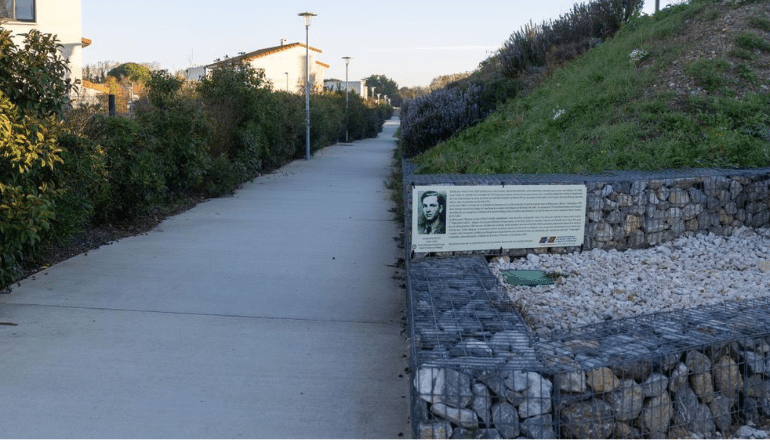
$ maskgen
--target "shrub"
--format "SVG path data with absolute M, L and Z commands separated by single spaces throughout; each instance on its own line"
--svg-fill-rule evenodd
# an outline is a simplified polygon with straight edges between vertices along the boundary
M 56 165 L 61 163 L 61 150 L 57 144 L 57 138 L 63 128 L 58 116 L 67 103 L 70 83 L 64 76 L 67 71 L 66 62 L 58 57 L 58 41 L 55 36 L 42 34 L 34 29 L 25 35 L 23 47 L 19 47 L 13 42 L 9 31 L 0 28 L 0 288 L 5 287 L 20 274 L 22 260 L 33 256 L 37 246 L 50 231 L 55 215 L 55 199 L 61 192 L 55 188 L 54 173 Z
M 166 193 L 163 166 L 155 152 L 156 139 L 150 138 L 143 131 L 141 125 L 135 120 L 119 117 L 98 116 L 93 121 L 87 133 L 88 137 L 103 147 L 106 159 L 105 163 L 109 179 L 110 193 L 109 204 L 97 207 L 96 212 L 99 216 L 98 221 L 123 221 L 132 219 L 146 212 L 149 207 L 161 201 Z
M 51 239 L 60 243 L 65 241 L 79 232 L 93 219 L 97 206 L 101 209 L 110 203 L 110 192 L 109 181 L 104 150 L 100 146 L 86 138 L 69 133 L 64 133 L 57 138 L 63 163 L 55 168 L 54 173 L 56 187 L 63 189 L 55 196 L 55 217 L 52 223 Z
M 404 103 L 401 109 L 401 138 L 404 156 L 408 158 L 427 150 L 441 141 L 448 139 L 457 132 L 481 121 L 485 115 L 479 103 L 481 94 L 481 85 L 473 84 L 465 88 L 451 88 L 438 89 L 430 94 Z
M 620 29 L 621 25 L 639 12 L 643 4 L 643 0 L 597 0 L 587 4 L 574 4 L 572 11 L 552 21 L 547 21 L 537 26 L 530 23 L 520 30 L 513 33 L 500 50 L 498 54 L 505 74 L 510 77 L 515 78 L 531 67 L 544 67 L 550 55 L 558 62 L 568 61 L 581 54 L 597 41 L 601 41 L 611 37 Z
M 143 127 L 149 137 L 153 140 L 151 146 L 162 167 L 163 179 L 170 190 L 175 192 L 200 190 L 203 186 L 205 174 L 210 162 L 207 145 L 211 132 L 208 120 L 197 104 L 179 94 L 183 82 L 164 71 L 152 72 L 149 82 L 148 104 L 137 108 L 137 120 Z
M 20 273 L 21 263 L 25 257 L 34 253 L 36 245 L 44 238 L 44 234 L 51 228 L 51 222 L 54 217 L 54 199 L 57 193 L 52 182 L 52 172 L 56 163 L 61 163 L 60 150 L 56 144 L 56 138 L 61 124 L 52 116 L 40 118 L 24 114 L 0 91 L 0 287 L 4 287 L 15 279 Z

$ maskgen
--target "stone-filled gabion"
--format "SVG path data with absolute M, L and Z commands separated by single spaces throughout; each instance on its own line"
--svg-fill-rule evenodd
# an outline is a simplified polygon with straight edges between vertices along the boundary
M 549 341 L 531 340 L 531 351 L 520 348 L 526 332 L 479 323 L 475 330 L 467 334 L 453 327 L 446 315 L 438 318 L 440 324 L 430 333 L 427 326 L 419 327 L 413 341 L 423 349 L 412 354 L 419 361 L 414 365 L 413 384 L 417 436 L 421 438 L 708 438 L 734 435 L 741 426 L 770 415 L 770 299 L 763 298 L 726 307 L 708 307 L 616 321 L 611 323 L 586 327 L 583 332 L 565 334 Z M 490 310 L 477 306 L 475 312 L 483 318 Z
M 742 226 L 757 228 L 770 226 L 770 169 L 740 170 L 682 170 L 651 172 L 614 172 L 601 175 L 505 175 L 501 176 L 461 175 L 414 175 L 414 165 L 404 163 L 405 182 L 416 185 L 469 185 L 584 184 L 587 189 L 586 214 L 583 250 L 644 248 L 685 236 L 693 236 L 700 233 L 712 233 L 723 236 Z M 534 252 L 548 252 L 557 253 L 572 252 L 576 248 L 551 247 L 532 249 L 503 249 L 502 255 L 519 256 Z M 501 255 L 500 248 L 467 252 L 448 252 L 443 255 L 489 254 Z M 410 214 L 408 186 L 404 186 L 407 190 L 406 205 L 407 221 Z
M 761 417 L 770 417 L 770 299 L 766 298 L 605 322 L 541 340 L 529 330 L 519 313 L 511 308 L 496 278 L 490 273 L 484 255 L 500 255 L 499 249 L 470 252 L 437 254 L 438 258 L 406 255 L 412 398 L 413 435 L 422 438 L 653 438 L 712 437 L 738 435 L 748 422 L 759 422 Z M 657 173 L 610 173 L 600 176 L 414 176 L 414 166 L 405 163 L 406 247 L 410 250 L 409 185 L 586 184 L 588 191 L 584 248 L 622 249 L 652 246 L 684 235 L 710 232 L 724 236 L 739 226 L 764 227 L 770 226 L 770 170 L 698 170 Z M 534 252 L 571 252 L 574 248 L 502 250 L 504 254 L 516 256 Z

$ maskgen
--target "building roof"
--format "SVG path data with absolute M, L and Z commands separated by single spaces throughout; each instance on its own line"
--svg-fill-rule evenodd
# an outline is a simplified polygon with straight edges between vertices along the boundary
M 316 65 L 317 64 L 321 66 L 326 68 L 330 68 L 330 65 L 319 61 L 316 61 Z
M 230 63 L 236 61 L 243 61 L 247 62 L 257 58 L 263 57 L 284 51 L 292 48 L 299 47 L 305 48 L 307 45 L 300 43 L 294 43 L 271 47 L 247 53 L 231 58 L 213 63 L 205 67 L 213 67 L 225 63 Z M 308 49 L 320 53 L 323 51 L 311 46 Z M 316 62 L 327 68 L 331 66 L 318 62 Z

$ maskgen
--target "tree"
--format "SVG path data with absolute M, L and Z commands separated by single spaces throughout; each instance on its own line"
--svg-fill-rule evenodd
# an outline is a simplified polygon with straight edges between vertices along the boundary
M 447 75 L 440 76 L 433 79 L 429 87 L 429 90 L 432 91 L 446 87 L 451 84 L 462 80 L 467 78 L 471 76 L 471 72 L 466 72 L 462 73 L 458 73 Z
M 150 69 L 137 63 L 129 62 L 120 65 L 110 70 L 106 75 L 114 77 L 119 81 L 126 79 L 143 84 L 146 84 L 150 79 Z
M 426 87 L 417 86 L 412 88 L 407 87 L 403 87 L 399 90 L 399 94 L 402 99 L 402 101 L 414 99 L 421 96 L 428 95 L 431 91 Z
M 391 101 L 392 105 L 397 107 L 401 105 L 402 98 L 399 93 L 399 89 L 397 83 L 391 79 L 383 75 L 372 75 L 365 79 L 367 87 L 374 87 L 376 88 L 375 92 L 387 96 Z
M 110 61 L 100 61 L 95 63 L 85 65 L 83 68 L 83 77 L 88 80 L 97 83 L 102 83 L 106 80 L 107 74 L 109 71 L 119 66 L 120 62 Z

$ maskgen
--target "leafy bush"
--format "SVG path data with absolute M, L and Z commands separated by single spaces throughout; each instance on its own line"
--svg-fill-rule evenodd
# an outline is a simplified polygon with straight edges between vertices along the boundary
M 139 122 L 126 118 L 100 116 L 94 119 L 87 133 L 88 137 L 103 147 L 106 159 L 105 163 L 109 179 L 110 192 L 109 203 L 97 207 L 96 211 L 99 221 L 123 221 L 134 218 L 146 212 L 149 207 L 162 201 L 166 191 L 163 166 L 154 150 L 159 140 L 148 137 Z
M 208 120 L 197 104 L 179 94 L 183 81 L 169 75 L 167 71 L 158 71 L 152 73 L 148 83 L 149 89 L 147 105 L 139 106 L 137 113 L 137 121 L 146 130 L 146 134 L 153 140 L 150 146 L 162 167 L 162 172 L 165 183 L 172 192 L 201 190 L 210 160 L 207 149 L 207 145 L 211 132 Z
M 124 63 L 110 70 L 107 75 L 115 78 L 119 81 L 127 79 L 143 84 L 149 82 L 151 78 L 151 72 L 147 67 L 134 63 Z
M 598 41 L 602 41 L 613 36 L 620 28 L 622 24 L 638 13 L 643 5 L 643 0 L 597 0 L 587 4 L 574 4 L 572 11 L 552 21 L 547 21 L 537 26 L 530 23 L 520 30 L 513 33 L 500 50 L 498 54 L 505 74 L 510 77 L 515 78 L 531 67 L 544 67 L 550 56 L 557 63 L 571 60 L 585 51 Z
M 54 167 L 61 162 L 61 150 L 57 144 L 57 138 L 63 128 L 58 116 L 67 102 L 71 82 L 63 77 L 67 71 L 66 62 L 57 57 L 58 41 L 55 36 L 42 34 L 34 29 L 25 35 L 23 48 L 13 42 L 9 31 L 0 28 L 0 288 L 5 287 L 19 275 L 22 261 L 34 255 L 37 246 L 50 232 L 55 215 L 55 199 L 61 192 L 54 187 Z
M 0 28 L 0 90 L 23 114 L 41 116 L 60 115 L 69 104 L 70 80 L 64 79 L 69 70 L 66 62 L 58 56 L 59 41 L 55 35 L 44 34 L 32 28 L 26 36 L 22 47 L 17 46 L 12 40 L 10 31 Z
M 483 110 L 479 104 L 481 93 L 481 85 L 473 84 L 465 88 L 451 88 L 438 89 L 430 94 L 404 103 L 401 109 L 401 138 L 404 156 L 408 158 L 427 150 L 439 142 L 448 139 L 457 132 L 481 121 L 485 116 Z
M 58 137 L 58 144 L 61 149 L 61 157 L 64 162 L 55 168 L 54 173 L 56 187 L 62 189 L 55 197 L 55 217 L 52 223 L 51 239 L 58 242 L 63 242 L 83 230 L 85 226 L 92 222 L 97 208 L 104 209 L 110 202 L 110 187 L 105 153 L 102 147 L 86 138 L 70 133 L 64 133 Z

